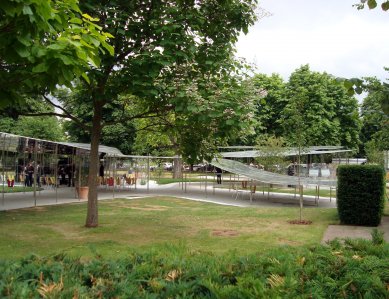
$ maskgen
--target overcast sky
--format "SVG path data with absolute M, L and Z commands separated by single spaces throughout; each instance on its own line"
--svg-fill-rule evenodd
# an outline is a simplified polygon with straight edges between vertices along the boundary
M 260 20 L 249 29 L 249 34 L 241 36 L 237 45 L 238 55 L 256 64 L 259 72 L 268 74 L 278 73 L 286 80 L 294 70 L 304 64 L 310 64 L 311 70 L 323 72 L 324 71 L 338 77 L 348 77 L 375 76 L 383 80 L 389 78 L 389 72 L 384 71 L 383 66 L 389 66 L 389 12 L 383 12 L 381 8 L 360 10 L 351 6 L 360 0 L 260 0 L 260 6 L 272 14 Z

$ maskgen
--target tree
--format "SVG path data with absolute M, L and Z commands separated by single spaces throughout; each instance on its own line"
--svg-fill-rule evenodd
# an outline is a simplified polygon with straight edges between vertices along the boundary
M 78 90 L 81 85 L 77 84 L 71 91 L 67 89 L 60 89 L 55 92 L 55 96 L 60 103 L 62 103 L 62 108 L 66 110 L 68 114 L 72 116 L 72 119 L 67 119 L 63 122 L 65 133 L 66 131 L 69 141 L 89 143 L 91 138 L 90 124 L 93 116 L 93 107 L 91 102 L 83 96 L 82 90 Z M 125 118 L 130 116 L 122 110 L 127 108 L 124 102 L 118 99 L 111 104 L 106 106 L 103 113 L 103 118 L 104 124 L 101 137 L 101 143 L 105 145 L 115 147 L 126 154 L 132 153 L 133 144 L 135 136 L 135 130 L 133 122 Z
M 389 119 L 388 115 L 384 113 L 381 103 L 383 98 L 387 96 L 386 86 L 376 78 L 365 78 L 365 90 L 369 93 L 364 99 L 361 108 L 361 115 L 363 126 L 362 125 L 361 135 L 362 145 L 361 152 L 366 153 L 370 161 L 376 161 L 381 159 L 373 158 L 382 155 L 382 151 L 389 149 Z
M 291 76 L 287 85 L 287 94 L 288 102 L 282 112 L 283 117 L 279 121 L 284 126 L 284 136 L 288 141 L 293 134 L 294 128 L 290 125 L 288 120 L 294 118 L 294 110 L 288 106 L 295 105 L 292 101 L 302 98 L 306 99 L 301 104 L 300 111 L 305 124 L 304 132 L 308 137 L 305 144 L 306 146 L 323 144 L 330 145 L 343 145 L 353 148 L 357 148 L 359 141 L 358 137 L 360 128 L 360 124 L 358 117 L 357 103 L 356 99 L 348 95 L 344 87 L 340 84 L 331 76 L 325 73 L 311 72 L 309 66 L 305 65 L 295 71 Z
M 298 150 L 297 162 L 298 166 L 297 169 L 298 183 L 300 195 L 299 201 L 300 205 L 300 209 L 299 220 L 302 221 L 303 197 L 303 192 L 300 177 L 301 156 L 304 148 L 309 144 L 309 140 L 311 137 L 309 134 L 310 124 L 306 117 L 306 110 L 310 102 L 310 92 L 305 86 L 296 86 L 288 91 L 289 101 L 283 111 L 283 124 L 286 132 L 288 131 L 287 139 L 290 146 L 296 146 Z M 292 83 L 294 78 L 291 75 Z
M 175 78 L 176 67 L 184 64 L 192 67 L 197 77 L 199 73 L 207 77 L 229 71 L 224 68 L 224 62 L 229 59 L 234 52 L 233 46 L 241 31 L 246 32 L 248 28 L 256 19 L 254 11 L 256 0 L 248 0 L 216 1 L 210 0 L 198 2 L 180 1 L 113 1 L 105 2 L 90 0 L 81 2 L 81 9 L 99 18 L 98 24 L 106 31 L 116 37 L 111 40 L 115 50 L 115 56 L 106 54 L 101 57 L 101 66 L 88 72 L 88 80 L 83 81 L 82 97 L 92 104 L 91 149 L 90 156 L 88 209 L 86 223 L 87 228 L 98 226 L 97 190 L 96 179 L 98 168 L 98 147 L 102 131 L 104 108 L 118 99 L 120 94 L 128 94 L 144 100 L 144 109 L 142 113 L 131 115 L 130 119 L 161 115 L 167 112 L 180 109 L 180 104 L 167 102 L 170 97 L 163 97 L 158 82 L 160 78 Z M 190 80 L 192 76 L 187 76 L 185 80 Z
M 263 166 L 264 170 L 272 172 L 284 174 L 285 168 L 288 164 L 285 155 L 285 148 L 286 144 L 283 137 L 277 137 L 269 135 L 262 135 L 260 139 L 259 137 L 256 143 L 258 147 L 257 150 L 261 152 L 261 156 L 254 160 Z
M 82 76 L 87 80 L 86 70 L 92 65 L 96 66 L 100 63 L 99 55 L 100 51 L 112 53 L 112 48 L 105 40 L 112 35 L 101 32 L 99 27 L 92 22 L 97 21 L 88 15 L 82 13 L 77 5 L 78 0 L 57 0 L 53 1 L 47 0 L 34 1 L 14 0 L 1 0 L 0 6 L 0 107 L 12 105 L 19 102 L 23 102 L 27 94 L 41 94 L 56 88 L 57 84 L 70 86 L 73 79 Z
M 265 95 L 262 101 L 257 104 L 257 108 L 255 114 L 258 124 L 255 130 L 256 135 L 264 134 L 273 135 L 279 138 L 283 133 L 283 129 L 280 123 L 277 121 L 280 117 L 281 113 L 287 102 L 286 99 L 286 85 L 281 77 L 277 74 L 273 74 L 270 76 L 263 74 L 256 74 L 253 78 L 253 83 L 256 88 L 263 91 Z
M 25 116 L 21 116 L 21 114 L 38 113 L 53 113 L 54 109 L 50 106 L 44 103 L 37 101 L 36 99 L 26 98 L 24 104 L 14 104 L 12 108 L 9 107 L 0 111 L 0 131 L 18 135 L 26 136 L 41 139 L 57 141 L 61 141 L 65 139 L 64 133 L 60 121 L 54 116 L 44 116 L 37 117 Z
M 185 78 L 186 74 L 180 66 L 181 72 L 177 68 L 175 79 L 161 80 L 159 84 L 162 96 L 176 108 L 161 116 L 136 121 L 136 126 L 140 133 L 136 137 L 137 148 L 144 154 L 156 149 L 170 150 L 170 154 L 181 155 L 187 163 L 191 164 L 211 159 L 218 145 L 224 144 L 229 140 L 237 135 L 242 136 L 245 131 L 252 131 L 252 113 L 255 101 L 258 97 L 251 83 L 243 74 L 239 76 L 236 72 L 215 76 L 211 74 L 204 79 L 202 74 L 196 77 L 191 75 L 192 79 L 189 83 Z M 181 176 L 181 167 L 177 167 L 173 174 L 176 178 Z M 179 161 L 175 160 L 175 165 L 179 165 Z M 229 63 L 238 63 L 234 60 Z M 141 104 L 138 109 L 142 110 Z
M 370 9 L 375 9 L 377 6 L 378 5 L 376 0 L 360 0 L 360 4 L 355 4 L 358 10 L 366 8 L 365 7 L 366 2 L 368 7 Z M 387 11 L 389 8 L 389 1 L 385 0 L 387 1 L 380 1 L 382 2 L 381 5 L 382 10 Z

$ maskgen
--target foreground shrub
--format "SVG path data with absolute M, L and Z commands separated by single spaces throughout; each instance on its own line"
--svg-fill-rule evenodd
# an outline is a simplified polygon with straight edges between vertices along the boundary
M 40 297 L 51 298 L 313 298 L 388 298 L 389 270 L 389 244 L 375 244 L 366 240 L 347 240 L 343 242 L 334 241 L 327 246 L 318 246 L 307 248 L 282 247 L 266 255 L 239 256 L 233 253 L 219 256 L 208 253 L 194 252 L 182 247 L 169 247 L 164 250 L 129 253 L 128 258 L 117 260 L 106 260 L 99 257 L 89 261 L 75 260 L 62 255 L 45 258 L 31 256 L 17 262 L 1 261 L 0 266 L 0 296 L 14 298 L 36 298 Z
M 340 165 L 338 168 L 337 204 L 340 221 L 345 224 L 357 225 L 376 226 L 380 224 L 383 212 L 385 199 L 385 172 L 381 165 Z

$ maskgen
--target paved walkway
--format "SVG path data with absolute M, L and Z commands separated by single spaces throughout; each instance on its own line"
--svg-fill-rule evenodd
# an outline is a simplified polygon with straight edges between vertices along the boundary
M 158 185 L 150 183 L 149 188 L 145 185 L 130 189 L 126 188 L 113 190 L 108 188 L 100 188 L 98 196 L 98 200 L 107 200 L 115 198 L 130 198 L 156 196 L 170 196 L 192 200 L 241 207 L 283 207 L 287 206 L 294 207 L 298 207 L 298 198 L 293 194 L 269 193 L 260 191 L 255 193 L 251 202 L 249 191 L 237 192 L 233 190 L 214 188 L 212 184 L 189 183 L 182 185 L 177 183 L 165 185 Z M 74 188 L 65 187 L 61 187 L 57 189 L 46 189 L 36 193 L 36 199 L 34 199 L 32 192 L 24 193 L 10 193 L 2 194 L 0 198 L 0 210 L 9 210 L 39 206 L 71 203 L 84 201 L 78 199 Z M 364 238 L 371 239 L 371 235 L 372 227 L 349 226 L 339 225 L 330 225 L 325 233 L 323 237 L 323 243 L 334 238 L 343 238 L 347 237 L 356 238 Z M 320 198 L 317 205 L 314 196 L 304 196 L 304 208 L 320 207 L 325 208 L 336 208 L 336 200 L 327 198 Z M 385 217 L 378 228 L 385 232 L 384 238 L 389 242 L 389 217 Z
M 374 227 L 353 226 L 349 225 L 329 225 L 323 237 L 322 242 L 323 244 L 327 242 L 336 238 L 357 238 L 372 239 L 371 233 Z M 377 229 L 384 232 L 384 239 L 389 243 L 389 217 L 387 216 L 382 218 L 381 224 L 377 228 Z

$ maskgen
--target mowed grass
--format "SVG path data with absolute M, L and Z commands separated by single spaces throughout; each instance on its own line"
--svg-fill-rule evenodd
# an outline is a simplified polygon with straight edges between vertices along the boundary
M 74 256 L 89 257 L 99 255 L 110 258 L 126 256 L 128 249 L 142 250 L 148 248 L 166 247 L 166 245 L 184 245 L 193 250 L 208 251 L 218 254 L 233 250 L 242 254 L 266 251 L 277 246 L 294 246 L 319 244 L 328 225 L 338 223 L 337 213 L 336 209 L 308 208 L 303 210 L 304 219 L 313 221 L 312 225 L 289 225 L 288 220 L 298 219 L 299 211 L 298 207 L 272 208 L 255 207 L 243 208 L 219 205 L 165 197 L 155 197 L 139 199 L 118 199 L 99 202 L 99 228 L 85 228 L 86 203 L 51 206 L 0 212 L 0 255 L 2 259 L 13 259 L 33 253 L 39 255 L 49 255 L 61 252 Z

